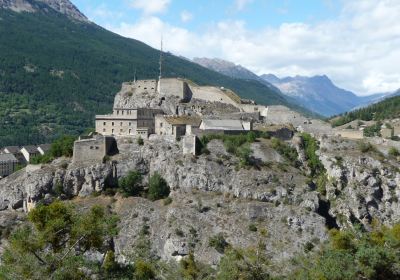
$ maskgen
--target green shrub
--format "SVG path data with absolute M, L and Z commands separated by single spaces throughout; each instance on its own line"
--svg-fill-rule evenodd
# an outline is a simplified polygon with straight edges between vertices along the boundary
M 144 141 L 140 135 L 137 139 L 137 144 L 141 146 L 144 145 Z
M 171 197 L 168 197 L 163 200 L 163 205 L 166 206 L 172 203 L 172 201 L 173 201 Z
M 256 225 L 254 224 L 250 224 L 249 226 L 249 230 L 253 232 L 256 232 L 258 230 Z
M 134 268 L 135 268 L 135 272 L 134 273 L 135 279 L 144 280 L 148 280 L 155 279 L 156 274 L 154 269 L 151 264 L 142 260 L 136 260 Z
M 62 136 L 62 137 L 53 142 L 50 149 L 50 155 L 55 158 L 63 156 L 68 157 L 72 157 L 73 153 L 73 149 L 75 138 L 76 137 L 70 136 Z
M 156 200 L 168 197 L 170 192 L 170 188 L 167 183 L 161 176 L 158 172 L 156 172 L 150 177 L 149 182 L 149 190 L 148 194 L 150 199 L 152 200 Z
M 375 145 L 374 147 L 371 143 L 362 141 L 360 142 L 359 142 L 358 146 L 360 150 L 362 153 L 375 152 L 376 150 Z
M 316 153 L 319 148 L 318 144 L 315 138 L 313 138 L 310 134 L 304 133 L 302 133 L 301 136 L 303 140 L 305 153 L 307 159 L 307 163 L 311 171 L 311 176 L 317 176 L 320 174 L 325 172 L 325 169 L 318 156 Z
M 400 153 L 398 149 L 394 147 L 390 147 L 388 153 L 390 156 L 397 157 L 400 155 Z
M 121 193 L 125 196 L 133 196 L 137 195 L 141 192 L 142 188 L 141 184 L 142 180 L 142 175 L 137 171 L 130 171 L 127 175 L 119 180 L 118 183 Z
M 218 252 L 222 254 L 226 251 L 225 250 L 229 245 L 229 244 L 225 239 L 222 233 L 220 233 L 210 238 L 209 242 L 209 246 L 214 248 Z
M 241 167 L 243 166 L 247 166 L 251 165 L 251 157 L 252 151 L 249 145 L 248 144 L 240 147 L 236 150 L 236 155 L 237 155 L 239 159 L 239 163 Z
M 279 139 L 275 138 L 272 138 L 271 141 L 272 147 L 280 154 L 289 162 L 294 165 L 297 166 L 299 165 L 298 160 L 298 154 L 295 148 L 292 147 L 287 144 Z

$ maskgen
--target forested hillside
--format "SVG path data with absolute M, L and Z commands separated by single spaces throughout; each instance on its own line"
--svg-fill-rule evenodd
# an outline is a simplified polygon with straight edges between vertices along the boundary
M 73 21 L 54 11 L 49 10 L 45 13 L 17 13 L 0 8 L 0 145 L 31 144 L 50 141 L 62 134 L 77 134 L 94 125 L 94 114 L 105 113 L 111 110 L 114 96 L 119 89 L 122 82 L 132 80 L 135 70 L 139 79 L 158 77 L 158 67 L 159 51 L 140 42 L 122 37 L 101 28 L 96 25 Z M 227 77 L 170 54 L 165 54 L 164 76 L 188 78 L 199 84 L 215 85 L 233 89 L 242 97 L 256 100 L 259 104 L 284 104 L 295 108 L 279 93 L 256 81 L 246 81 Z
M 377 121 L 387 119 L 392 119 L 400 117 L 400 96 L 394 96 L 396 97 L 389 98 L 385 100 L 367 107 L 352 111 L 338 117 L 332 119 L 332 126 L 339 126 L 350 122 L 357 119 L 366 121 L 375 120 Z

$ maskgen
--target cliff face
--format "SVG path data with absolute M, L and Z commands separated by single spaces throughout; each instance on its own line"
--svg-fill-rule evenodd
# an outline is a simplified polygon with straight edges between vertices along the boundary
M 305 244 L 311 243 L 316 247 L 327 238 L 327 226 L 350 227 L 358 223 L 368 229 L 372 219 L 388 224 L 398 221 L 400 213 L 398 199 L 400 195 L 398 188 L 400 184 L 399 163 L 385 155 L 386 151 L 361 153 L 357 142 L 330 138 L 321 139 L 319 155 L 328 175 L 329 181 L 326 186 L 326 195 L 319 193 L 307 181 L 307 164 L 301 141 L 296 137 L 292 143 L 298 149 L 303 166 L 295 168 L 285 162 L 284 158 L 271 147 L 268 139 L 252 144 L 253 154 L 258 163 L 255 167 L 237 169 L 238 159 L 225 151 L 222 141 L 214 140 L 208 144 L 209 154 L 197 157 L 183 155 L 180 143 L 154 137 L 142 146 L 120 140 L 118 144 L 120 153 L 109 162 L 76 166 L 63 159 L 29 172 L 23 170 L 5 179 L 0 181 L 1 213 L 22 209 L 24 201 L 30 198 L 32 202 L 49 201 L 57 197 L 66 198 L 82 197 L 74 201 L 84 207 L 91 203 L 102 203 L 106 200 L 111 209 L 120 216 L 120 232 L 114 241 L 118 261 L 124 262 L 132 252 L 132 245 L 139 241 L 141 229 L 145 226 L 150 230 L 148 236 L 155 254 L 166 260 L 179 259 L 193 250 L 197 260 L 215 265 L 222 255 L 209 245 L 210 238 L 222 232 L 227 242 L 237 247 L 247 247 L 256 244 L 259 237 L 258 233 L 249 229 L 254 226 L 259 230 L 266 229 L 265 248 L 273 260 L 286 260 L 304 249 Z M 158 171 L 171 187 L 171 204 L 166 205 L 161 201 L 153 202 L 144 198 L 123 198 L 118 195 L 112 197 L 92 195 L 115 185 L 117 179 L 124 176 L 131 170 L 139 170 L 143 175 L 145 185 L 150 174 Z

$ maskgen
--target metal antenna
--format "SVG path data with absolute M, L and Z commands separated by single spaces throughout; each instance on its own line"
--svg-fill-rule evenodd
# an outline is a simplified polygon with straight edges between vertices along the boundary
M 159 68 L 159 80 L 161 80 L 162 76 L 162 69 L 163 53 L 163 38 L 161 35 L 161 44 L 160 53 Z
M 136 69 L 135 67 L 134 76 L 134 84 L 136 84 Z

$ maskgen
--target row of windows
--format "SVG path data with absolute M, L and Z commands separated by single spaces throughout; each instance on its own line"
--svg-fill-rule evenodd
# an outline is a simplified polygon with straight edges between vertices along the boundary
M 140 127 L 148 125 L 151 125 L 151 121 L 149 124 L 149 121 L 137 121 L 137 126 Z M 103 122 L 103 126 L 106 126 L 107 124 L 107 122 Z M 132 126 L 132 122 L 130 122 L 129 121 L 128 126 Z M 115 122 L 111 122 L 111 125 L 114 126 L 115 126 Z M 123 126 L 124 123 L 122 122 L 120 122 L 120 126 Z
M 107 123 L 105 122 L 103 122 L 103 126 L 106 126 Z M 120 122 L 120 126 L 123 126 L 123 122 Z M 116 123 L 112 122 L 112 126 L 115 126 L 115 124 Z M 132 126 L 132 124 L 133 123 L 129 122 L 129 126 Z
M 113 129 L 112 128 L 111 133 L 114 134 L 115 130 Z M 131 134 L 132 130 L 130 129 L 129 128 L 128 133 Z M 120 133 L 123 133 L 123 129 L 120 129 Z M 103 130 L 104 134 L 106 131 L 106 130 L 104 127 Z

